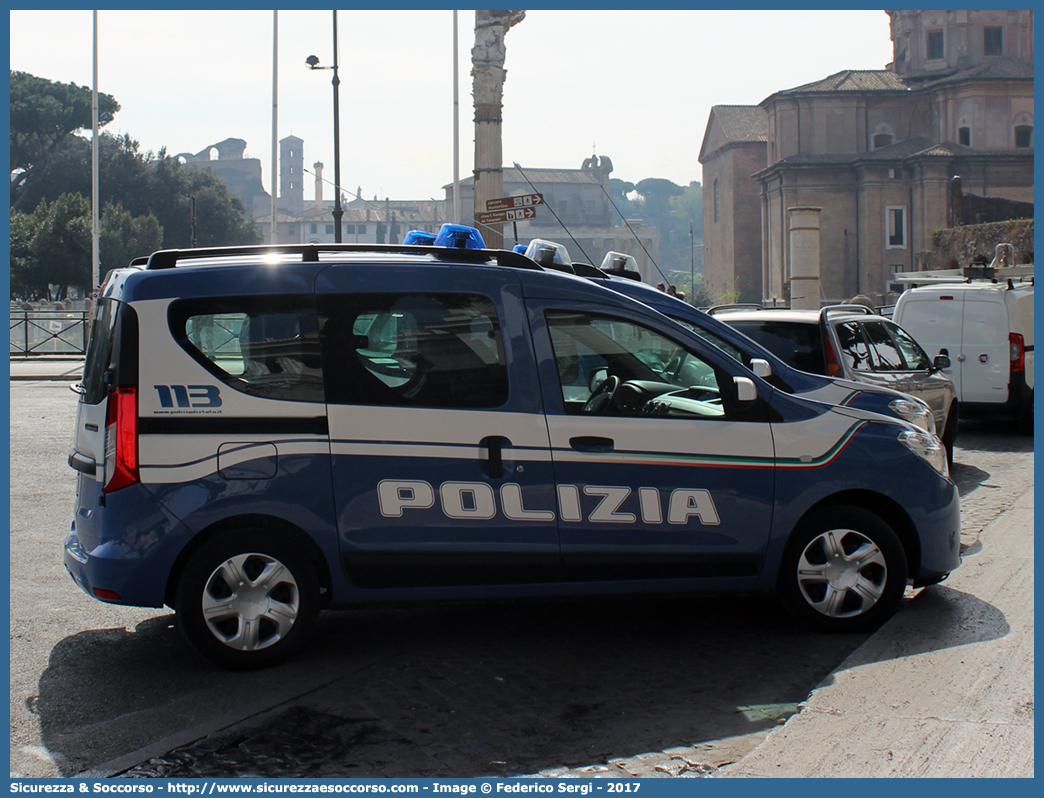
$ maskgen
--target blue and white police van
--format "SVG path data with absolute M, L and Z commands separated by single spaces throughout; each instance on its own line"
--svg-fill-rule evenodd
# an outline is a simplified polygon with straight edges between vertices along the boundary
M 111 272 L 96 308 L 69 463 L 79 472 L 75 518 L 64 548 L 66 568 L 84 592 L 107 603 L 174 608 L 178 624 L 197 651 L 230 668 L 262 667 L 282 660 L 303 645 L 321 609 L 420 600 L 677 591 L 776 592 L 795 617 L 817 628 L 843 631 L 873 627 L 894 612 L 907 586 L 937 583 L 959 565 L 959 500 L 938 438 L 898 418 L 812 401 L 774 387 L 740 362 L 647 306 L 575 275 L 544 268 L 518 253 L 484 249 L 478 232 L 449 226 L 432 245 L 300 245 L 155 252 L 145 264 Z

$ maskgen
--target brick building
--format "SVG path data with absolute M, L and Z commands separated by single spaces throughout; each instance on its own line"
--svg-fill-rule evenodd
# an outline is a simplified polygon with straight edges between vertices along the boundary
M 717 190 L 718 202 L 705 201 L 705 273 L 710 286 L 734 285 L 748 297 L 787 302 L 790 274 L 785 224 L 787 207 L 822 207 L 820 244 L 822 300 L 840 300 L 860 293 L 882 298 L 896 273 L 916 269 L 917 253 L 928 249 L 930 235 L 951 222 L 950 187 L 952 176 L 960 175 L 965 193 L 1032 202 L 1033 187 L 1033 11 L 888 11 L 894 59 L 884 70 L 846 70 L 806 85 L 776 92 L 756 106 L 713 108 L 701 153 L 706 191 Z M 751 139 L 760 112 L 764 116 L 765 142 Z M 759 253 L 734 243 L 757 241 Z M 760 168 L 749 171 L 760 150 L 764 156 Z M 729 125 L 738 118 L 746 121 L 737 129 Z

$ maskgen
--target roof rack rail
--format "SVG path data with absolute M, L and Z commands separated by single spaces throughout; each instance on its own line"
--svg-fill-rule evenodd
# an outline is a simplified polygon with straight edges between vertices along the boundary
M 862 313 L 868 315 L 878 315 L 874 310 L 860 303 L 854 303 L 850 304 L 837 304 L 825 306 L 820 309 L 820 319 L 825 319 L 831 311 L 837 312 L 854 313 Z
M 218 258 L 301 254 L 301 262 L 319 262 L 320 253 L 401 254 L 430 255 L 441 259 L 462 261 L 472 263 L 487 263 L 492 260 L 501 266 L 533 270 L 543 270 L 538 264 L 521 254 L 504 250 L 452 248 L 416 245 L 352 244 L 280 244 L 165 250 L 156 251 L 149 256 L 146 269 L 153 270 L 174 268 L 182 261 Z
M 759 310 L 763 310 L 767 309 L 763 305 L 755 303 L 732 303 L 730 304 L 726 304 L 713 306 L 706 310 L 709 315 L 713 315 L 715 312 L 733 310 L 741 310 L 746 309 Z
M 903 284 L 907 287 L 944 283 L 969 283 L 976 279 L 998 283 L 1003 280 L 1030 277 L 1034 276 L 1034 264 L 1021 264 L 996 268 L 982 265 L 965 267 L 960 269 L 937 270 L 899 274 L 895 275 L 895 282 Z

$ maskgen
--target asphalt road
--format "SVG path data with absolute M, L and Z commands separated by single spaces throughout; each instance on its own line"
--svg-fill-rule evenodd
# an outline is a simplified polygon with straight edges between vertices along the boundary
M 608 764 L 680 747 L 697 754 L 689 776 L 734 760 L 751 749 L 867 636 L 824 636 L 797 629 L 769 599 L 648 598 L 437 605 L 324 614 L 313 645 L 299 659 L 278 668 L 250 675 L 224 672 L 195 656 L 180 639 L 166 610 L 120 608 L 91 600 L 75 587 L 61 566 L 61 545 L 69 527 L 74 495 L 73 472 L 66 465 L 76 398 L 63 383 L 11 382 L 11 772 L 40 777 L 129 770 L 132 775 L 260 775 L 449 776 L 514 775 L 584 768 L 613 774 Z M 1032 483 L 1032 439 L 1009 434 L 1005 426 L 962 425 L 953 473 L 963 495 L 965 543 L 974 550 L 979 532 Z

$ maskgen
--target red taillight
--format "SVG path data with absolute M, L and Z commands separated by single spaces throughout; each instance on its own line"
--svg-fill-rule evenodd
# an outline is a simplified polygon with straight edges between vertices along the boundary
M 99 588 L 94 588 L 94 592 L 95 596 L 101 599 L 113 601 L 122 601 L 121 597 L 117 592 Z
M 824 336 L 824 342 L 826 365 L 828 375 L 831 376 L 838 374 L 840 370 L 840 366 L 838 362 L 836 353 L 829 336 Z
M 121 387 L 114 390 L 107 399 L 105 443 L 106 451 L 106 463 L 108 478 L 102 492 L 111 492 L 139 482 L 138 465 L 137 417 L 137 390 L 132 387 Z
M 1010 369 L 1011 373 L 1022 373 L 1025 369 L 1025 353 L 1024 338 L 1021 334 L 1011 333 L 1009 335 L 1010 359 Z

